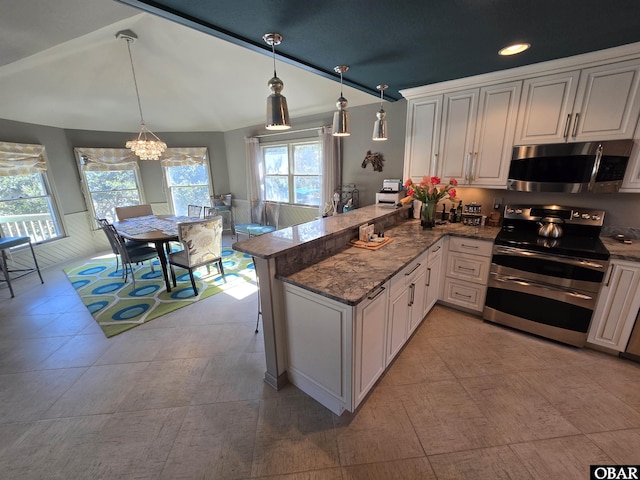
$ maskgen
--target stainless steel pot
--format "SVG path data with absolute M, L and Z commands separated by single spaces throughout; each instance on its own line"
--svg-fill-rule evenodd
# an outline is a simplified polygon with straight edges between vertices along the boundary
M 562 227 L 560 224 L 564 222 L 561 218 L 553 217 L 544 217 L 541 222 L 536 222 L 539 226 L 538 235 L 542 237 L 553 238 L 560 238 L 563 233 Z

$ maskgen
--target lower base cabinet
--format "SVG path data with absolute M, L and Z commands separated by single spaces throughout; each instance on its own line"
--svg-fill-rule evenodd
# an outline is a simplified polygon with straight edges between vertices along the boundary
M 640 307 L 640 263 L 620 260 L 612 260 L 610 264 L 606 282 L 601 289 L 588 333 L 587 343 L 621 352 L 625 350 Z

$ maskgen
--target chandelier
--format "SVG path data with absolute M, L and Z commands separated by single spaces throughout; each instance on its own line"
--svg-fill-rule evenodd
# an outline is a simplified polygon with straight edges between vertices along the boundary
M 125 146 L 129 149 L 142 160 L 158 160 L 167 147 L 166 143 L 160 140 L 152 131 L 148 129 L 144 121 L 139 93 L 131 51 L 130 44 L 138 37 L 135 33 L 129 30 L 121 31 L 116 34 L 116 38 L 121 38 L 126 40 L 138 105 L 140 117 L 140 131 L 136 140 L 127 141 Z

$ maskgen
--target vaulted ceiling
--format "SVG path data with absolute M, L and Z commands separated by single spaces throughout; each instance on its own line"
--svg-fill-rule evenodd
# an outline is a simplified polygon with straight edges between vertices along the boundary
M 391 86 L 384 95 L 391 100 L 401 98 L 398 90 L 560 58 L 640 41 L 640 2 L 636 0 L 396 0 L 391 2 L 356 0 L 241 0 L 141 0 L 21 0 L 0 0 L 0 118 L 65 128 L 113 131 L 137 131 L 139 116 L 125 41 L 114 38 L 117 31 L 131 29 L 138 35 L 132 50 L 145 121 L 153 131 L 223 131 L 262 123 L 273 66 L 270 47 L 261 39 L 268 31 L 283 34 L 284 42 L 276 47 L 278 76 L 283 80 L 292 118 L 331 111 L 339 94 L 338 76 L 333 70 L 334 65 L 347 64 L 344 95 L 352 106 L 379 102 L 376 84 L 385 83 Z M 497 50 L 515 41 L 531 43 L 533 48 L 516 57 L 498 57 Z

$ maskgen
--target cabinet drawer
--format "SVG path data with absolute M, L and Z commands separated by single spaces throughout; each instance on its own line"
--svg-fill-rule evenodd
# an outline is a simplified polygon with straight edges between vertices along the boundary
M 428 252 L 425 252 L 413 261 L 411 262 L 390 280 L 390 295 L 393 297 L 403 289 L 410 285 L 417 275 L 426 268 Z
M 491 257 L 492 253 L 493 243 L 486 241 L 473 239 L 458 237 L 451 237 L 449 240 L 449 251 L 468 253 L 487 257 Z
M 476 311 L 481 312 L 484 305 L 486 293 L 486 286 L 474 284 L 449 278 L 445 278 L 443 301 L 454 304 Z
M 447 260 L 447 267 L 446 276 L 472 282 L 486 285 L 490 263 L 490 258 L 455 252 L 449 252 Z

